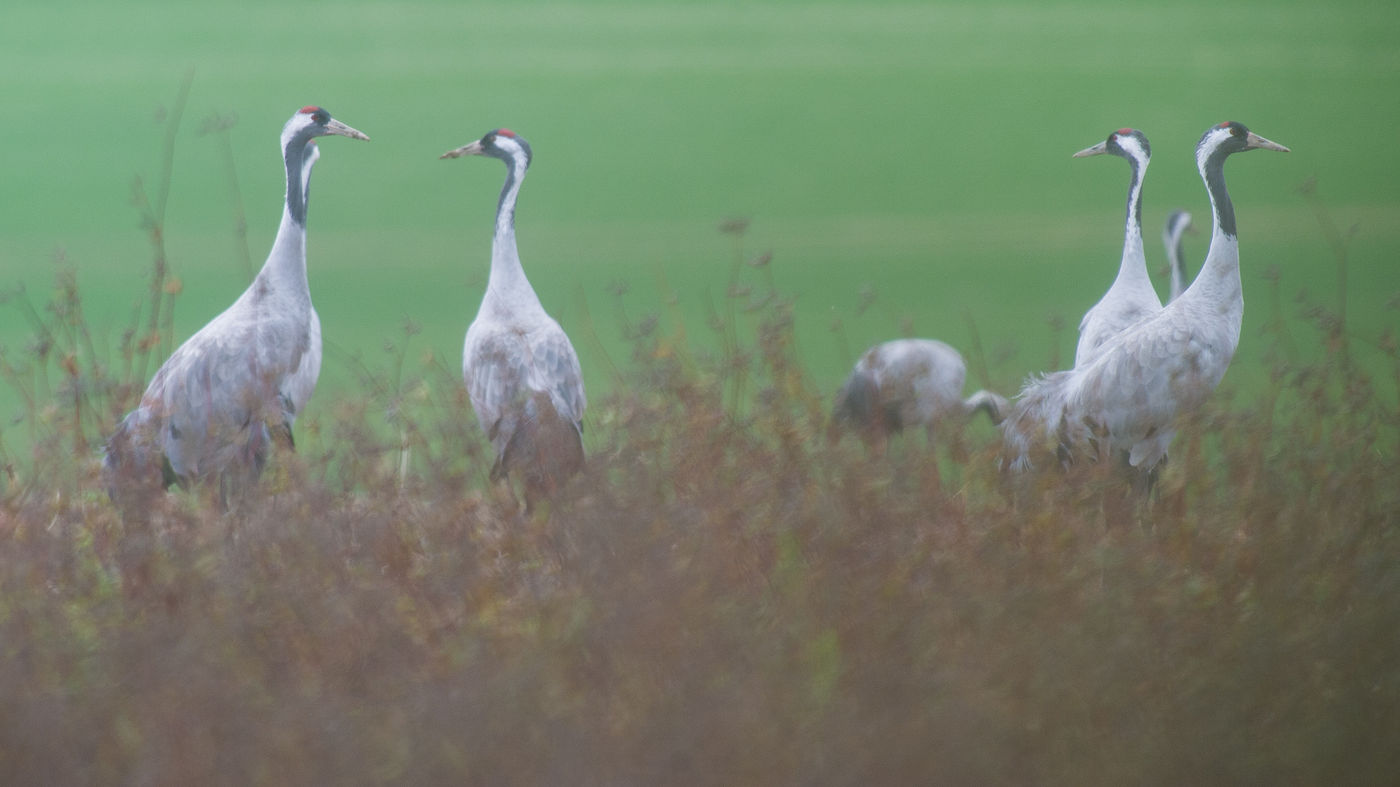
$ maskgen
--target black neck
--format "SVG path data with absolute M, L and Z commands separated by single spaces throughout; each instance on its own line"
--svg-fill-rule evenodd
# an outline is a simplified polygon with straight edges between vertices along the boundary
M 289 141 L 284 154 L 284 161 L 286 168 L 286 207 L 293 221 L 300 226 L 305 227 L 307 204 L 303 181 L 303 165 L 310 137 L 298 133 Z
M 1203 169 L 1205 183 L 1211 198 L 1216 224 L 1223 233 L 1232 237 L 1236 236 L 1235 216 L 1224 178 L 1223 166 L 1229 153 L 1221 148 L 1212 153 L 1207 160 Z

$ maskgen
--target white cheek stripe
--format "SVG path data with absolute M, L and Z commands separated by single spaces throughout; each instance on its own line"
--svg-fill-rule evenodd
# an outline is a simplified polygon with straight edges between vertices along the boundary
M 1118 137 L 1118 144 L 1134 159 L 1140 162 L 1146 161 L 1149 157 L 1136 136 L 1122 135 Z

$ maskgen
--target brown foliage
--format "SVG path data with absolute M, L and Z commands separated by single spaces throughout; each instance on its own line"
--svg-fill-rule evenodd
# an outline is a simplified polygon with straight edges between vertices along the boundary
M 389 373 L 364 368 L 360 396 L 317 404 L 320 413 L 297 424 L 318 438 L 275 454 L 255 493 L 228 513 L 202 488 L 128 502 L 125 517 L 102 491 L 93 449 L 136 398 L 161 344 L 164 256 L 158 242 L 149 313 L 123 337 L 120 362 L 108 365 L 85 329 L 76 279 L 65 273 L 46 317 L 12 292 L 37 327 L 29 359 L 0 355 L 0 373 L 28 405 L 26 460 L 0 449 L 0 783 L 307 784 L 1384 784 L 1400 772 L 1400 478 L 1397 406 L 1349 354 L 1342 312 L 1310 311 L 1332 351 L 1316 364 L 1299 362 L 1276 306 L 1270 388 L 1258 401 L 1236 402 L 1223 392 L 1182 427 L 1152 501 L 1124 498 L 1117 468 L 1084 464 L 1006 489 L 989 432 L 935 447 L 907 437 L 872 455 L 855 440 L 827 441 L 824 391 L 794 361 L 791 313 L 773 291 L 740 317 L 737 261 L 713 358 L 646 321 L 630 327 L 635 363 L 589 411 L 586 467 L 529 516 L 487 478 L 490 465 L 456 374 L 425 360 L 420 378 L 405 378 L 403 348 Z M 1400 352 L 1382 336 L 1378 364 L 1400 381 Z
M 125 520 L 99 490 L 94 462 L 58 458 L 73 437 L 39 445 L 36 474 L 12 482 L 0 515 L 0 780 L 6 783 L 981 784 L 1384 782 L 1400 767 L 1393 741 L 1400 737 L 1400 547 L 1394 411 L 1345 360 L 1281 369 L 1274 400 L 1240 406 L 1225 399 L 1183 428 L 1155 500 L 1114 510 L 1103 500 L 1122 480 L 1099 467 L 1044 475 L 1014 496 L 1003 490 L 990 437 L 957 456 L 906 438 L 886 456 L 869 456 L 857 441 L 827 442 L 822 400 L 792 361 L 790 320 L 780 304 L 756 324 L 754 347 L 711 359 L 639 336 L 635 372 L 592 410 L 588 465 L 555 499 L 528 517 L 485 481 L 487 464 L 453 374 L 438 371 L 404 385 L 367 381 L 368 400 L 330 406 L 323 456 L 279 454 L 254 501 L 226 514 L 199 492 L 166 494 Z M 753 394 L 735 411 L 736 374 Z M 388 402 L 385 430 L 368 415 Z

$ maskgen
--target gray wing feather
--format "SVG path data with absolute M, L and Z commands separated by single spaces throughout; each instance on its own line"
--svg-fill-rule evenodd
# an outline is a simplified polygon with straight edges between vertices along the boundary
M 143 406 L 154 411 L 161 426 L 158 440 L 175 473 L 183 477 L 194 477 L 217 471 L 232 458 L 231 446 L 252 420 L 258 401 L 251 385 L 257 380 L 246 354 L 216 334 L 201 332 L 179 348 L 156 375 L 143 400 Z
M 305 352 L 296 359 L 297 364 L 293 372 L 287 378 L 283 386 L 284 408 L 286 424 L 290 428 L 313 394 L 319 375 L 322 358 L 322 337 L 319 317 L 314 308 L 310 310 L 308 345 Z
M 483 331 L 475 324 L 469 333 L 464 356 L 464 380 L 479 421 L 499 456 L 508 444 L 520 412 L 533 391 L 546 392 L 558 413 L 579 428 L 586 402 L 577 355 L 567 337 L 557 323 L 552 323 L 531 333 L 511 328 Z
M 548 392 L 558 414 L 580 427 L 586 403 L 579 360 L 566 334 L 556 324 L 549 330 L 543 331 L 534 343 L 532 349 L 534 380 L 539 389 Z
M 1224 337 L 1218 337 L 1162 313 L 1151 330 L 1138 332 L 1107 344 L 1104 352 L 1086 371 L 1078 391 L 1075 408 L 1112 435 L 1113 448 L 1130 451 L 1130 461 L 1136 466 L 1155 464 L 1167 450 L 1178 415 L 1196 409 L 1216 387 L 1227 364 L 1232 351 Z
M 526 378 L 525 355 L 522 351 L 520 338 L 509 332 L 498 332 L 474 337 L 468 342 L 464 365 L 464 379 L 474 410 L 483 429 L 499 452 L 504 443 L 497 438 L 501 416 L 523 397 L 523 382 Z
M 267 423 L 287 422 L 287 402 L 305 401 L 315 381 L 311 371 L 319 372 L 319 353 L 288 352 L 288 348 L 260 347 L 250 340 L 256 330 L 248 320 L 240 320 L 239 309 L 230 309 L 182 344 L 159 369 L 142 398 L 141 407 L 149 413 L 143 421 L 157 431 L 153 438 L 178 476 L 190 478 L 218 472 L 237 459 L 260 463 L 266 445 Z M 305 377 L 291 384 L 286 371 L 287 362 L 273 359 L 289 356 Z

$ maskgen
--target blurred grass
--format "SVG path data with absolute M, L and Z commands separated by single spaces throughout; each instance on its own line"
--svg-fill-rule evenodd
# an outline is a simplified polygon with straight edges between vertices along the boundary
M 886 456 L 868 455 L 857 440 L 825 440 L 826 396 L 800 362 L 790 300 L 781 294 L 734 320 L 754 330 L 723 353 L 687 343 L 673 324 L 636 321 L 619 386 L 593 402 L 589 467 L 545 513 L 528 519 L 484 484 L 488 467 L 454 369 L 402 350 L 364 370 L 360 394 L 336 399 L 299 427 L 298 453 L 276 455 L 258 498 L 225 515 L 202 490 L 173 493 L 123 517 L 100 490 L 95 461 L 67 448 L 85 427 L 62 414 L 72 397 L 59 394 L 35 473 L 11 477 L 0 508 L 0 780 L 6 783 L 1087 784 L 1387 783 L 1399 765 L 1400 652 L 1392 634 L 1400 612 L 1400 415 L 1381 381 L 1355 365 L 1334 322 L 1290 322 L 1295 337 L 1316 333 L 1333 351 L 1273 364 L 1267 397 L 1220 396 L 1183 424 L 1154 501 L 1140 507 L 1115 502 L 1124 482 L 1113 467 L 1081 467 L 1009 484 L 996 471 L 996 443 L 979 420 L 963 440 L 934 448 L 909 435 Z M 79 370 L 62 390 L 89 390 L 88 409 L 110 406 L 101 375 Z M 1400 350 L 1387 339 L 1389 379 L 1400 378 Z

